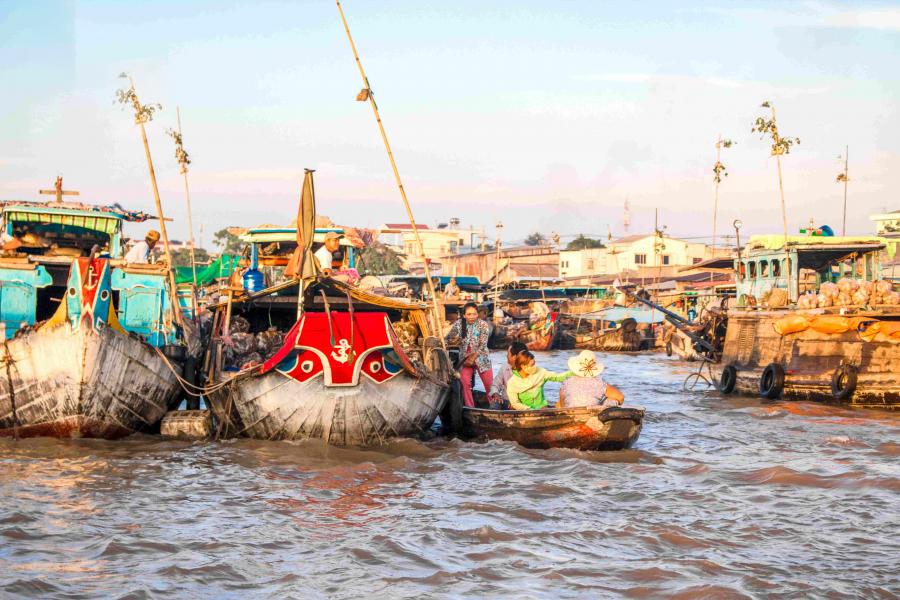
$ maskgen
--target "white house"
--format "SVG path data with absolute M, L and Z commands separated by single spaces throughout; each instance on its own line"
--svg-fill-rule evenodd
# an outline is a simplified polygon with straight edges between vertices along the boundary
M 712 256 L 711 250 L 704 244 L 668 237 L 658 237 L 653 234 L 628 236 L 610 241 L 605 248 L 560 252 L 560 276 L 567 278 L 581 277 L 597 275 L 613 275 L 624 272 L 641 272 L 651 269 L 668 271 L 672 268 L 696 264 Z
M 870 219 L 875 222 L 876 230 L 876 235 L 887 237 L 900 237 L 900 210 L 887 213 L 871 215 Z

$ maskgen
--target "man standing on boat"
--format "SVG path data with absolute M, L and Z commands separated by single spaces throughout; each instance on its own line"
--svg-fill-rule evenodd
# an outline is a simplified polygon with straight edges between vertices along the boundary
M 132 248 L 128 252 L 125 257 L 125 261 L 130 264 L 146 264 L 150 262 L 150 256 L 152 251 L 160 238 L 160 234 L 155 230 L 150 230 L 146 235 L 145 240 L 136 242 Z

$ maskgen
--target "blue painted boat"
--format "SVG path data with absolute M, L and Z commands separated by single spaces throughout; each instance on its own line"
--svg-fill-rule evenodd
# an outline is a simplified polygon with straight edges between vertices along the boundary
M 115 438 L 155 428 L 166 412 L 181 400 L 179 377 L 190 354 L 185 338 L 192 338 L 189 314 L 181 307 L 173 305 L 169 269 L 163 264 L 127 264 L 123 258 L 123 223 L 151 220 L 153 216 L 112 207 L 70 203 L 4 202 L 0 204 L 0 232 L 4 249 L 0 255 L 0 334 L 3 344 L 0 374 L 0 435 Z

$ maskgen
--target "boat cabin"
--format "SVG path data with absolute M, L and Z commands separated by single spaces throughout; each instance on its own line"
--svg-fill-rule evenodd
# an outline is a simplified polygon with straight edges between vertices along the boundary
M 70 285 L 73 264 L 79 259 L 93 256 L 110 259 L 110 292 L 120 325 L 126 330 L 141 336 L 152 345 L 159 347 L 174 343 L 176 333 L 173 321 L 170 296 L 167 292 L 167 271 L 163 265 L 126 265 L 123 259 L 124 249 L 123 228 L 124 222 L 142 222 L 156 217 L 140 212 L 127 211 L 117 206 L 98 206 L 80 203 L 8 201 L 0 203 L 0 239 L 3 249 L 0 253 L 0 328 L 5 339 L 11 339 L 19 329 L 51 318 L 60 306 L 62 299 L 74 295 Z
M 251 269 L 258 269 L 263 275 L 265 288 L 271 287 L 284 282 L 284 270 L 297 247 L 297 229 L 293 227 L 266 227 L 251 228 L 239 238 L 248 243 L 248 247 L 246 257 L 250 258 Z M 333 232 L 345 236 L 345 230 L 341 228 L 315 228 L 312 251 L 317 251 L 324 243 L 326 233 Z M 347 265 L 354 269 L 356 260 L 355 249 L 351 241 L 346 237 L 340 239 L 341 248 L 346 254 Z
M 886 247 L 884 240 L 876 237 L 832 237 L 790 236 L 785 250 L 783 236 L 752 236 L 739 256 L 734 259 L 736 290 L 739 306 L 746 306 L 748 298 L 760 298 L 774 287 L 787 290 L 790 302 L 796 302 L 802 293 L 817 290 L 822 283 L 835 282 L 844 277 L 864 281 L 877 281 L 881 276 L 880 255 Z

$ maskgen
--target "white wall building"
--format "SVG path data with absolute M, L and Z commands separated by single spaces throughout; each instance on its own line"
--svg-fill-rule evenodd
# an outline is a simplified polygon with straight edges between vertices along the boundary
M 642 271 L 649 268 L 653 269 L 692 265 L 712 256 L 712 252 L 707 245 L 669 237 L 658 238 L 652 234 L 628 236 L 610 241 L 605 248 L 573 251 L 560 250 L 560 276 L 566 278 L 600 275 L 613 275 L 627 271 Z

